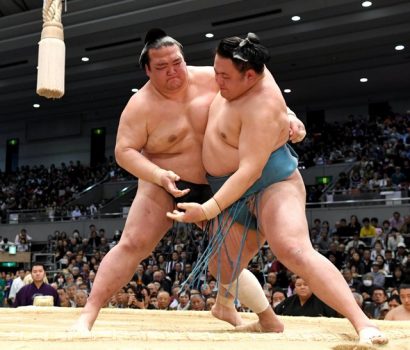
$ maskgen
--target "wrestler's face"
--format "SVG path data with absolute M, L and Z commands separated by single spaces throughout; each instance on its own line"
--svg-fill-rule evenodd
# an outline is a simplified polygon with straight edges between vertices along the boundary
M 399 295 L 403 306 L 407 311 L 410 311 L 410 288 L 402 288 Z
M 158 49 L 150 49 L 149 52 L 150 63 L 146 67 L 146 73 L 150 79 L 151 83 L 161 92 L 172 92 L 178 90 L 186 84 L 187 80 L 187 70 L 183 55 L 178 46 L 174 45 L 170 46 L 165 46 Z
M 230 101 L 235 99 L 239 97 L 244 93 L 251 87 L 250 82 L 250 70 L 243 73 L 238 70 L 233 63 L 231 59 L 222 57 L 218 55 L 215 55 L 214 64 L 215 78 L 220 90 L 220 94 L 226 99 Z

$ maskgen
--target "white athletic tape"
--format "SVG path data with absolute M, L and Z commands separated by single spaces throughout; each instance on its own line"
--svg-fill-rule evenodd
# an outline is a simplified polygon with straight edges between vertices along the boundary
M 257 314 L 258 314 L 264 311 L 269 307 L 269 303 L 265 295 L 259 282 L 255 276 L 248 269 L 243 269 L 238 278 L 238 280 L 233 281 L 230 288 L 229 293 L 236 296 L 237 282 L 238 284 L 238 297 L 240 302 L 244 304 Z M 228 291 L 229 284 L 220 284 Z

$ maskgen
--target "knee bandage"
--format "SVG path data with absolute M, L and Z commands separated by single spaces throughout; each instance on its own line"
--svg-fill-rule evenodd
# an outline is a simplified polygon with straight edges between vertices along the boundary
M 269 303 L 257 278 L 247 269 L 243 269 L 239 276 L 237 280 L 234 280 L 230 286 L 229 293 L 235 297 L 236 297 L 237 286 L 238 288 L 238 298 L 240 302 L 244 304 L 248 307 L 254 312 L 258 314 L 264 311 L 269 307 Z M 220 284 L 228 291 L 229 284 Z M 225 302 L 220 301 L 226 305 Z

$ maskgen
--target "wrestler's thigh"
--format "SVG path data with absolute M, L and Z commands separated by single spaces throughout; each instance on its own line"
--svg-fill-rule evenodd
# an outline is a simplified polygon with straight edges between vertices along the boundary
M 247 267 L 249 262 L 257 253 L 260 247 L 262 247 L 265 241 L 264 235 L 260 232 L 257 233 L 255 230 L 248 230 L 245 241 L 243 238 L 245 234 L 244 226 L 235 222 L 231 227 L 228 234 L 226 236 L 224 243 L 220 252 L 220 257 L 213 255 L 210 261 L 209 268 L 212 273 L 215 277 L 219 269 L 220 271 L 222 280 L 230 280 L 235 272 L 235 268 L 238 275 L 242 269 Z M 239 261 L 239 266 L 237 269 L 237 264 Z M 221 267 L 217 267 L 219 263 Z
M 297 170 L 287 180 L 276 183 L 272 185 L 263 192 L 260 199 L 258 211 L 258 217 L 260 228 L 265 235 L 272 251 L 281 260 L 288 255 L 289 249 L 300 248 L 311 248 L 305 211 L 305 201 L 306 197 L 304 184 L 300 174 Z
M 137 249 L 141 249 L 145 251 L 149 254 L 172 225 L 172 221 L 166 217 L 166 211 L 173 211 L 174 203 L 172 196 L 162 188 L 151 183 L 139 180 L 137 193 L 134 199 L 129 212 L 121 239 L 121 243 L 126 243 L 132 245 Z

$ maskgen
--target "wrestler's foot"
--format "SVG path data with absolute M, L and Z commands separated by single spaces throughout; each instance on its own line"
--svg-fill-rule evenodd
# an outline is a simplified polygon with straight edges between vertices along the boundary
M 363 327 L 359 332 L 359 344 L 379 345 L 383 345 L 388 343 L 388 339 L 377 327 L 373 326 Z
M 70 329 L 67 330 L 70 332 L 75 332 L 84 335 L 89 335 L 91 330 L 91 326 L 88 323 L 84 318 L 85 317 L 80 316 L 78 320 L 72 325 Z
M 271 319 L 267 321 L 260 319 L 257 321 L 247 324 L 240 325 L 235 327 L 235 331 L 242 332 L 264 332 L 268 333 L 269 332 L 282 333 L 284 330 L 284 326 L 282 322 L 276 317 L 273 319 Z
M 215 317 L 221 320 L 229 323 L 234 326 L 244 325 L 244 322 L 240 315 L 236 310 L 234 307 L 228 307 L 220 303 L 216 303 L 212 308 L 211 310 L 211 314 Z

